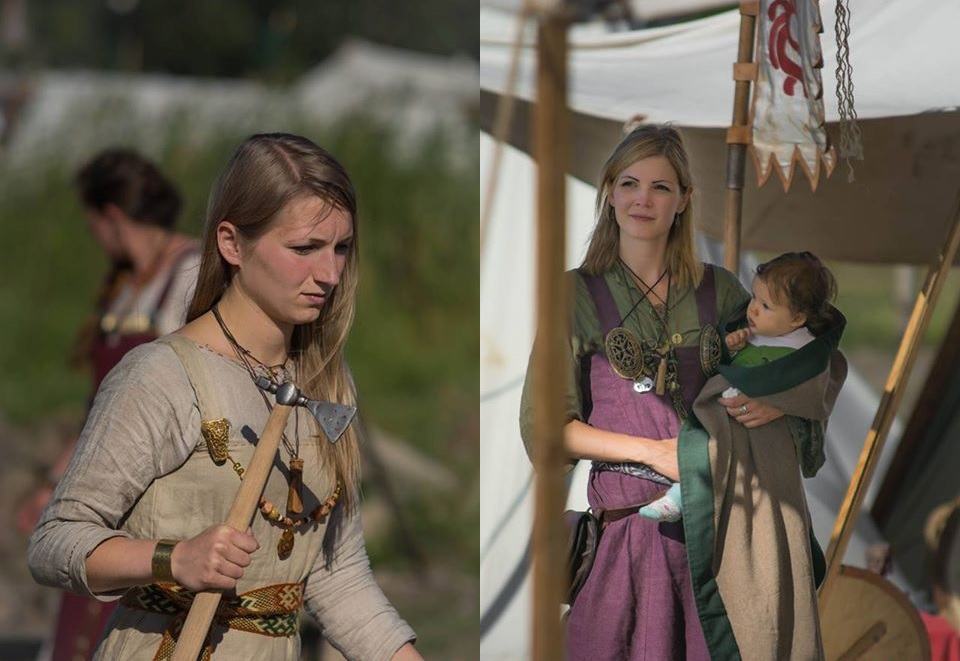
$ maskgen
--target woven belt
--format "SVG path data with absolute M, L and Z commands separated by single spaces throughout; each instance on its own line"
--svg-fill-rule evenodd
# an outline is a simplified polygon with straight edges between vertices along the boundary
M 591 463 L 596 470 L 601 470 L 617 472 L 653 481 L 654 482 L 671 486 L 674 482 L 648 466 L 644 464 L 626 462 L 620 463 L 597 461 Z
M 222 599 L 214 617 L 214 625 L 274 637 L 284 637 L 296 635 L 299 629 L 299 614 L 303 601 L 303 583 L 290 583 L 266 586 L 249 591 L 229 599 Z M 172 620 L 163 633 L 163 638 L 153 661 L 164 661 L 170 658 L 194 597 L 194 593 L 176 584 L 151 584 L 130 589 L 120 601 L 124 606 L 153 613 L 172 616 Z M 212 653 L 212 646 L 208 640 L 201 654 L 202 661 L 208 661 Z

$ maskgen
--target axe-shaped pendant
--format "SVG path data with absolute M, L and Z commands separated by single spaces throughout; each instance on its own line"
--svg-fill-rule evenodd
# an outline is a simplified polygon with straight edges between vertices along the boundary
M 293 405 L 302 406 L 306 408 L 312 413 L 326 436 L 331 443 L 336 443 L 341 437 L 355 416 L 357 411 L 356 407 L 336 403 L 320 401 L 309 399 L 299 394 Z M 262 376 L 257 378 L 256 385 L 266 391 L 273 393 L 277 392 L 279 386 Z

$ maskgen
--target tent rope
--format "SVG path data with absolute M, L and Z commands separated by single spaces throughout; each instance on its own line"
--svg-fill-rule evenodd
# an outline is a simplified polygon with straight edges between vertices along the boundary
M 849 57 L 850 53 L 849 46 L 850 20 L 849 0 L 837 0 L 836 8 L 835 34 L 837 43 L 836 92 L 838 103 L 840 139 L 840 157 L 845 159 L 848 169 L 848 182 L 854 182 L 854 170 L 851 159 L 864 160 L 862 138 L 854 103 L 854 87 L 852 77 L 852 68 Z
M 514 94 L 516 89 L 522 43 L 526 25 L 532 13 L 532 0 L 524 0 L 517 14 L 515 35 L 511 47 L 510 65 L 504 92 L 500 95 L 497 106 L 493 135 L 494 142 L 490 168 L 486 183 L 481 209 L 480 230 L 480 257 L 482 261 L 498 183 L 502 159 L 503 145 L 513 118 L 515 101 Z

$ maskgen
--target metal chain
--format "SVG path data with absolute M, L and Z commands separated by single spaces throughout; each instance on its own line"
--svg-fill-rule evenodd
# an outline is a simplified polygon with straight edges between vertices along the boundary
M 837 43 L 836 92 L 838 103 L 840 139 L 840 158 L 845 159 L 848 167 L 848 182 L 854 182 L 853 159 L 863 160 L 862 134 L 857 121 L 857 114 L 854 105 L 854 87 L 852 77 L 852 68 L 849 58 L 850 53 L 849 48 L 850 20 L 849 0 L 837 0 L 836 9 L 835 34 Z

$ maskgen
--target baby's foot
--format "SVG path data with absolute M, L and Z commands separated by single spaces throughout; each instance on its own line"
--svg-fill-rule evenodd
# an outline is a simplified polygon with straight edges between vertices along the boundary
M 672 485 L 662 497 L 639 509 L 638 514 L 646 518 L 657 521 L 674 522 L 679 521 L 682 517 L 682 507 L 680 483 L 678 482 Z

